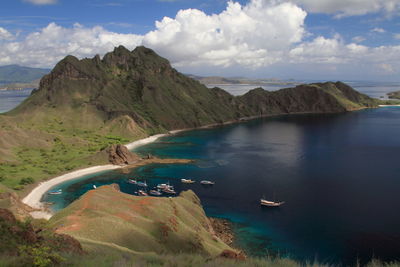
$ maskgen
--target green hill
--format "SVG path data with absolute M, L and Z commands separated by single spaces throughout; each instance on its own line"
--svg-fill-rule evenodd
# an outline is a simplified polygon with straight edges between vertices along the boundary
M 106 251 L 110 248 L 119 249 L 130 252 L 134 255 L 153 252 L 158 254 L 195 253 L 206 256 L 217 256 L 223 251 L 231 248 L 220 240 L 215 234 L 210 222 L 205 214 L 198 198 L 192 191 L 183 192 L 177 197 L 172 198 L 142 197 L 134 196 L 122 193 L 114 186 L 104 186 L 90 191 L 51 218 L 50 227 L 55 228 L 58 233 L 68 234 L 78 239 L 87 251 L 97 251 L 102 250 Z
M 8 65 L 6 66 L 0 66 L 0 84 L 19 83 L 29 83 L 41 78 L 45 75 L 49 73 L 50 71 L 49 69 L 33 68 L 20 66 L 18 65 Z
M 26 185 L 26 181 L 36 181 L 81 167 L 106 163 L 94 155 L 109 144 L 130 142 L 157 133 L 164 133 L 170 130 L 196 127 L 233 121 L 239 121 L 243 118 L 299 113 L 325 113 L 342 112 L 364 108 L 376 107 L 379 101 L 359 93 L 347 85 L 340 82 L 315 83 L 271 92 L 259 88 L 249 91 L 246 95 L 236 97 L 219 88 L 210 89 L 173 69 L 167 60 L 157 55 L 153 50 L 143 47 L 138 47 L 132 52 L 121 46 L 103 56 L 79 60 L 72 56 L 68 56 L 59 62 L 52 71 L 41 79 L 39 89 L 33 91 L 31 96 L 15 109 L 0 116 L 0 170 L 2 183 L 10 188 L 20 189 Z

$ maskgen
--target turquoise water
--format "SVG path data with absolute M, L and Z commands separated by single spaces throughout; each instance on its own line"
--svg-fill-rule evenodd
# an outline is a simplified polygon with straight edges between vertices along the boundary
M 398 159 L 400 147 L 400 107 L 390 107 L 333 115 L 295 115 L 261 119 L 212 129 L 192 131 L 161 139 L 157 142 L 138 148 L 136 152 L 144 154 L 150 153 L 159 157 L 178 158 L 191 158 L 196 160 L 195 164 L 173 165 L 150 165 L 139 168 L 127 175 L 118 171 L 106 172 L 61 185 L 65 192 L 58 196 L 46 196 L 44 201 L 56 202 L 54 209 L 60 209 L 96 185 L 118 183 L 123 192 L 132 194 L 139 188 L 126 182 L 129 177 L 140 177 L 152 186 L 170 181 L 178 191 L 192 189 L 198 194 L 208 215 L 229 219 L 234 222 L 234 229 L 237 235 L 237 243 L 251 255 L 283 255 L 306 261 L 318 260 L 322 262 L 349 264 L 358 261 L 362 263 L 369 261 L 373 256 L 386 261 L 400 260 L 400 198 L 398 194 L 400 187 L 400 165 Z M 258 201 L 263 194 L 268 198 L 287 201 L 285 205 L 276 209 L 261 207 Z M 216 181 L 215 186 L 205 187 L 198 183 L 202 178 Z M 182 177 L 197 180 L 196 184 L 184 185 L 179 182 Z

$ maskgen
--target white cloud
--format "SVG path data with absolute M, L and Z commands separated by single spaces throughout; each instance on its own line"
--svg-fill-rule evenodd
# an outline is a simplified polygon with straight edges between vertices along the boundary
M 400 39 L 400 33 L 395 33 L 397 34 L 393 34 L 393 37 L 396 39 Z
M 27 2 L 37 5 L 46 5 L 53 4 L 57 3 L 57 0 L 25 0 L 23 1 Z
M 384 33 L 387 31 L 385 29 L 377 27 L 374 28 L 370 31 L 373 32 L 380 33 Z
M 304 7 L 307 11 L 315 13 L 320 13 L 335 14 L 339 17 L 346 16 L 358 15 L 362 15 L 370 13 L 383 12 L 390 14 L 400 11 L 400 0 L 290 0 L 294 3 L 299 4 Z
M 219 14 L 209 15 L 197 9 L 180 10 L 175 18 L 164 17 L 162 21 L 157 21 L 155 30 L 145 35 L 143 44 L 153 48 L 161 54 L 168 57 L 171 61 L 179 65 L 198 64 L 207 64 L 225 66 L 236 64 L 257 67 L 268 65 L 280 60 L 282 52 L 288 49 L 293 44 L 301 41 L 305 33 L 304 26 L 304 20 L 307 13 L 292 3 L 278 3 L 260 0 L 253 0 L 243 6 L 237 2 L 229 1 L 226 9 Z
M 1 27 L 0 28 L 0 41 L 3 40 L 10 40 L 14 39 L 14 36 L 7 30 Z
M 14 41 L 0 44 L 0 65 L 15 63 L 32 66 L 51 67 L 65 56 L 70 54 L 79 57 L 90 57 L 96 54 L 103 54 L 112 50 L 115 46 L 122 45 L 132 49 L 141 43 L 142 36 L 131 34 L 121 34 L 107 31 L 103 28 L 98 26 L 91 28 L 86 28 L 77 23 L 71 28 L 65 28 L 53 23 L 51 23 L 40 31 L 31 33 L 24 39 L 18 42 Z
M 219 70 L 223 67 L 239 70 L 248 70 L 261 72 L 271 65 L 270 69 L 278 67 L 285 71 L 299 65 L 297 71 L 311 69 L 317 73 L 343 72 L 347 74 L 353 70 L 364 75 L 360 70 L 371 69 L 373 74 L 395 74 L 400 68 L 400 46 L 390 46 L 370 47 L 359 44 L 365 39 L 361 36 L 355 36 L 351 43 L 345 42 L 339 34 L 332 37 L 318 36 L 309 41 L 312 35 L 305 31 L 304 21 L 307 12 L 292 3 L 283 3 L 275 1 L 251 0 L 246 6 L 232 1 L 228 2 L 227 8 L 219 14 L 208 15 L 197 9 L 180 10 L 174 18 L 166 17 L 156 23 L 156 29 L 144 35 L 113 33 L 99 26 L 87 27 L 77 24 L 70 27 L 63 27 L 53 23 L 36 32 L 31 33 L 24 37 L 11 34 L 8 30 L 0 27 L 0 65 L 15 64 L 40 67 L 51 67 L 68 54 L 83 58 L 105 53 L 112 50 L 115 46 L 123 45 L 131 50 L 142 44 L 154 49 L 183 71 L 190 69 Z M 400 38 L 400 34 L 393 37 Z M 232 75 L 239 75 L 238 71 Z
M 366 38 L 362 36 L 356 36 L 351 39 L 356 43 L 360 43 L 366 40 Z

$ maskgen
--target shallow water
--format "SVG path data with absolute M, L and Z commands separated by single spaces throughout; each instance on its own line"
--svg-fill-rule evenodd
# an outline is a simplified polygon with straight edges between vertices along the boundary
M 297 259 L 310 261 L 317 259 L 322 262 L 349 264 L 358 260 L 362 263 L 368 261 L 372 256 L 387 261 L 400 259 L 400 198 L 398 194 L 400 187 L 400 166 L 398 159 L 400 144 L 400 107 L 389 107 L 334 115 L 295 115 L 261 119 L 212 129 L 191 131 L 163 138 L 158 142 L 138 148 L 136 152 L 145 154 L 150 153 L 160 157 L 192 158 L 197 160 L 195 164 L 175 165 L 150 165 L 139 168 L 130 174 L 123 174 L 115 171 L 84 177 L 78 182 L 69 182 L 63 185 L 64 193 L 59 196 L 46 196 L 45 201 L 55 202 L 55 210 L 63 207 L 96 185 L 118 183 L 124 193 L 132 193 L 137 190 L 136 186 L 126 183 L 127 177 L 141 177 L 152 186 L 169 181 L 178 191 L 192 189 L 199 195 L 208 215 L 226 218 L 234 222 L 237 235 L 237 243 L 252 255 L 287 255 Z M 281 208 L 273 209 L 259 206 L 259 199 L 263 195 L 270 199 L 287 201 Z M 215 186 L 205 187 L 197 183 L 203 179 L 209 179 L 216 182 Z M 180 178 L 192 178 L 198 182 L 192 185 L 180 184 Z

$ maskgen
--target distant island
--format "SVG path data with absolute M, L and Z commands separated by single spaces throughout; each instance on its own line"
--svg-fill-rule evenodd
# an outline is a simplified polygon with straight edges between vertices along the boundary
M 229 78 L 218 76 L 214 76 L 206 77 L 189 74 L 187 74 L 187 76 L 200 82 L 205 85 L 219 85 L 232 84 L 241 85 L 239 84 L 246 85 L 298 85 L 303 83 L 297 81 L 291 80 L 282 80 L 274 78 L 264 79 L 251 79 L 243 77 L 235 77 Z
M 74 253 L 67 259 L 71 262 L 82 260 L 83 250 L 93 253 L 98 258 L 113 256 L 118 258 L 135 257 L 144 263 L 167 262 L 174 267 L 177 256 L 180 263 L 192 263 L 194 258 L 199 264 L 208 264 L 211 260 L 222 266 L 231 266 L 232 262 L 225 259 L 245 260 L 245 256 L 238 250 L 232 247 L 215 229 L 220 229 L 207 218 L 196 195 L 192 191 L 183 192 L 179 197 L 157 199 L 136 197 L 121 193 L 115 186 L 105 186 L 88 192 L 78 200 L 54 216 L 47 224 L 40 223 L 44 229 L 34 230 L 30 224 L 20 225 L 13 216 L 28 218 L 30 212 L 39 212 L 21 202 L 20 196 L 25 196 L 37 185 L 44 180 L 82 168 L 108 164 L 113 168 L 118 168 L 134 159 L 122 145 L 157 134 L 168 134 L 176 130 L 218 126 L 261 117 L 290 114 L 319 113 L 338 113 L 377 107 L 382 102 L 360 93 L 342 82 L 333 82 L 306 84 L 271 92 L 258 87 L 241 96 L 234 96 L 217 87 L 210 89 L 198 81 L 176 71 L 167 60 L 146 47 L 138 47 L 131 52 L 121 45 L 101 58 L 97 56 L 80 60 L 73 56 L 67 56 L 57 64 L 51 72 L 43 77 L 37 90 L 16 108 L 0 116 L 0 206 L 9 210 L 0 209 L 0 222 L 4 227 L 9 242 L 27 249 L 27 254 L 39 251 L 41 255 L 54 264 L 58 263 L 56 255 L 63 251 Z M 268 260 L 261 262 L 248 258 L 247 264 L 269 265 Z M 8 246 L 9 255 L 17 255 L 16 246 Z M 23 240 L 24 232 L 30 235 L 31 239 Z M 282 264 L 296 264 L 287 259 Z M 135 238 L 129 235 L 135 232 Z
M 393 91 L 395 92 L 391 92 L 387 94 L 390 99 L 400 99 L 400 91 Z
M 5 66 L 0 66 L 0 90 L 19 90 L 27 88 L 38 88 L 40 80 L 44 75 L 48 74 L 51 70 L 47 69 L 35 68 L 26 67 L 17 65 L 9 65 Z

